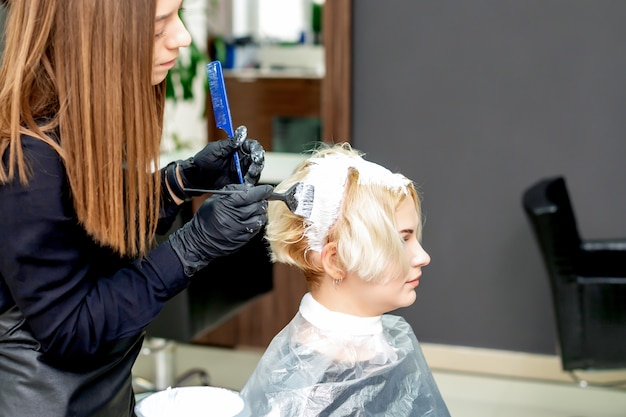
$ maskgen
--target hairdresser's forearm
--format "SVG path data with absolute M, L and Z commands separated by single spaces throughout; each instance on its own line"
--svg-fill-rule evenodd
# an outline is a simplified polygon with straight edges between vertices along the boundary
M 66 363 L 75 367 L 74 361 L 86 365 L 109 355 L 113 347 L 121 340 L 135 338 L 155 319 L 167 301 L 186 287 L 190 281 L 183 275 L 182 266 L 169 244 L 165 243 L 148 254 L 144 259 L 132 262 L 109 277 L 101 277 L 85 292 L 80 291 L 73 295 L 81 301 L 76 303 L 73 310 L 60 306 L 59 313 L 65 315 L 64 319 L 54 331 L 46 333 L 39 325 L 51 324 L 45 316 L 31 317 L 35 322 L 42 337 L 41 341 L 48 355 L 61 364 Z
M 6 278 L 16 303 L 25 316 L 30 328 L 49 358 L 59 365 L 88 367 L 90 363 L 108 355 L 118 340 L 137 337 L 160 312 L 165 302 L 188 286 L 189 280 L 185 275 L 181 263 L 167 241 L 149 253 L 145 258 L 133 262 L 117 263 L 112 257 L 109 262 L 113 265 L 109 272 L 105 266 L 91 263 L 86 259 L 92 256 L 102 256 L 93 252 L 67 248 L 57 254 L 72 258 L 72 269 L 46 264 L 45 256 L 32 256 L 32 262 L 22 262 L 16 270 L 8 271 Z M 32 277 L 24 282 L 21 276 Z

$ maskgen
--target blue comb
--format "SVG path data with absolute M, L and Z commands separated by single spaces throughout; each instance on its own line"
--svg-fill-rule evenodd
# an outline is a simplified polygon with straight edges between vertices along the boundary
M 225 87 L 222 69 L 220 61 L 212 61 L 206 65 L 207 76 L 214 114 L 216 127 L 225 131 L 230 139 L 234 137 L 234 133 L 229 105 Z M 240 184 L 244 182 L 241 170 L 240 159 L 236 150 L 233 156 Z

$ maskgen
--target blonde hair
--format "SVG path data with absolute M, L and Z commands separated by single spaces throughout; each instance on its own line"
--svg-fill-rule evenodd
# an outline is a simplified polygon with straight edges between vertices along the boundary
M 329 229 L 324 243 L 336 242 L 339 263 L 346 271 L 355 272 L 363 281 L 376 282 L 386 281 L 405 274 L 409 268 L 409 262 L 405 254 L 404 245 L 398 234 L 395 223 L 395 212 L 398 206 L 408 198 L 412 200 L 420 217 L 420 203 L 418 194 L 413 183 L 407 180 L 407 185 L 401 188 L 388 186 L 379 182 L 359 182 L 359 170 L 346 167 L 348 171 L 341 208 L 336 220 Z M 272 260 L 295 266 L 303 272 L 307 281 L 309 288 L 318 285 L 324 271 L 321 265 L 314 263 L 308 253 L 310 246 L 306 233 L 309 226 L 306 219 L 291 212 L 284 203 L 270 202 L 268 210 L 268 221 L 265 237 L 270 245 Z M 325 145 L 315 151 L 314 155 L 298 167 L 291 176 L 277 187 L 278 191 L 287 189 L 293 184 L 304 181 L 309 173 L 313 159 L 341 155 L 361 158 L 363 154 L 344 143 L 331 146 Z M 316 185 L 315 195 L 329 191 Z
M 17 179 L 27 185 L 30 172 L 22 147 L 20 135 L 29 135 L 45 142 L 58 152 L 63 161 L 71 187 L 73 202 L 79 222 L 96 241 L 112 248 L 122 255 L 132 256 L 145 254 L 156 229 L 160 199 L 160 176 L 157 171 L 162 127 L 165 84 L 152 86 L 153 47 L 156 1 L 94 0 L 22 0 L 9 2 L 6 29 L 6 44 L 0 76 L 0 155 L 8 152 L 7 166 L 0 160 L 0 185 Z

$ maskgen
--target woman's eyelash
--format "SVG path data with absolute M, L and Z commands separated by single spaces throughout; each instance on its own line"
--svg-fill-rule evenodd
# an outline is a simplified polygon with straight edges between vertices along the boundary
M 164 31 L 162 31 L 155 34 L 156 39 L 157 38 L 160 38 L 164 36 L 165 36 L 166 32 Z M 181 15 L 187 10 L 183 7 L 182 6 L 179 10 L 178 8 L 178 15 L 180 19 Z
M 180 18 L 182 14 L 183 14 L 186 12 L 186 8 L 182 7 L 178 9 L 178 17 Z M 166 35 L 166 33 L 164 29 L 163 31 L 156 33 L 155 36 L 156 38 L 160 38 Z

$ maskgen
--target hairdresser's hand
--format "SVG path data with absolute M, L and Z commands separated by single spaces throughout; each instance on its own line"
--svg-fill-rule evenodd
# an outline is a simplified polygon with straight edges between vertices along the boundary
M 240 183 L 233 155 L 236 151 L 239 156 L 242 175 L 244 183 L 255 185 L 259 180 L 264 164 L 265 151 L 258 141 L 247 138 L 247 130 L 246 126 L 239 126 L 235 132 L 234 137 L 209 143 L 193 157 L 179 163 L 179 170 L 183 183 L 183 188 L 192 188 L 219 189 L 229 184 L 236 184 Z M 198 194 L 188 193 L 193 196 Z
M 231 195 L 211 197 L 204 202 L 191 220 L 169 237 L 170 244 L 183 264 L 186 276 L 191 276 L 197 271 L 205 267 L 213 259 L 236 252 L 240 248 L 258 233 L 267 220 L 267 200 L 273 191 L 273 187 L 269 185 L 264 185 L 253 187 L 245 185 L 227 185 L 226 190 L 236 190 L 241 191 Z

